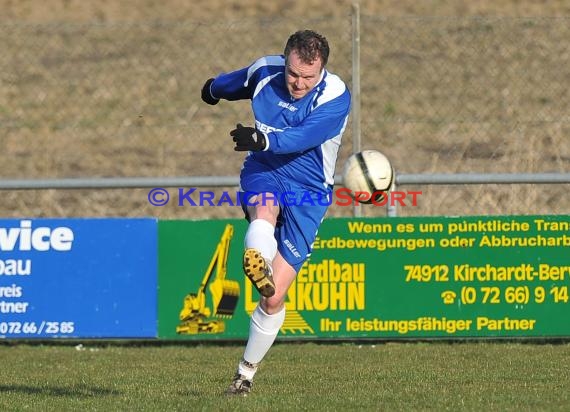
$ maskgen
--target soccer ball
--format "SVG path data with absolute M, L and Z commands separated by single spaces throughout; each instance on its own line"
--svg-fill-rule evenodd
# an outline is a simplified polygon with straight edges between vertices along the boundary
M 343 185 L 350 190 L 351 197 L 360 203 L 369 204 L 376 202 L 382 202 L 387 193 L 391 188 L 394 176 L 394 170 L 388 158 L 382 153 L 376 150 L 365 150 L 353 154 L 349 157 L 345 164 L 342 176 L 343 178 Z M 362 193 L 359 196 L 358 192 Z

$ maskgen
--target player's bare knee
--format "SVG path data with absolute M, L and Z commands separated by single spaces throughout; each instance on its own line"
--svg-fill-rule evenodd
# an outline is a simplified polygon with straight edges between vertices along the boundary
M 258 219 L 262 219 L 267 221 L 271 223 L 275 226 L 279 212 L 279 205 L 276 198 L 274 194 L 270 193 L 261 193 L 255 197 L 255 204 L 251 206 L 248 206 L 248 213 L 250 217 L 250 220 Z
M 280 296 L 278 292 L 274 296 L 267 298 L 265 297 L 261 299 L 260 304 L 262 308 L 266 313 L 271 315 L 279 312 L 283 309 L 285 301 L 284 296 Z

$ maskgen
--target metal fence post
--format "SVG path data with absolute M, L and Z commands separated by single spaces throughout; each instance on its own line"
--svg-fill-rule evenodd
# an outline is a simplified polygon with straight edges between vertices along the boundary
M 360 107 L 361 98 L 360 87 L 360 11 L 358 3 L 353 3 L 352 6 L 352 114 L 353 152 L 354 153 L 361 151 L 361 130 Z M 353 207 L 353 215 L 356 217 L 360 217 L 362 213 L 361 205 L 358 204 Z
M 387 208 L 387 216 L 390 217 L 396 217 L 397 215 L 397 207 L 396 203 L 391 201 L 391 197 L 390 193 L 396 190 L 396 182 L 395 175 L 393 181 L 393 182 L 387 194 L 388 195 L 388 199 L 386 204 Z

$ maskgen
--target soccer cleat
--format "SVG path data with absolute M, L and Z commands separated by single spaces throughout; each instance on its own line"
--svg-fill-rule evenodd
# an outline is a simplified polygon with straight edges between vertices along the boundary
M 227 395 L 233 395 L 246 396 L 251 393 L 253 384 L 252 380 L 247 379 L 245 376 L 238 373 L 236 373 L 232 382 L 226 392 Z
M 272 297 L 275 293 L 275 284 L 273 280 L 271 267 L 261 255 L 259 251 L 252 248 L 250 248 L 245 250 L 243 258 L 243 269 L 245 274 L 253 284 L 260 294 L 265 297 Z

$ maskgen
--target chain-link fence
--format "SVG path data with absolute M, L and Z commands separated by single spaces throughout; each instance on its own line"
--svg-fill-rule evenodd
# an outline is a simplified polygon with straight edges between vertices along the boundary
M 200 89 L 206 78 L 247 65 L 261 55 L 281 53 L 288 35 L 299 28 L 312 28 L 326 35 L 332 47 L 328 69 L 340 75 L 352 87 L 352 17 L 348 9 L 345 18 L 316 20 L 256 19 L 203 23 L 183 23 L 0 25 L 0 127 L 2 178 L 145 176 L 237 176 L 244 155 L 235 153 L 227 132 L 238 122 L 252 123 L 249 102 L 224 102 L 211 108 L 200 101 Z M 570 80 L 570 19 L 560 18 L 391 18 L 360 16 L 361 148 L 374 148 L 386 153 L 399 173 L 518 172 L 569 172 L 570 159 L 570 98 L 568 88 Z M 152 207 L 147 200 L 148 189 L 117 190 L 62 190 L 2 192 L 1 216 L 147 216 L 192 218 L 242 216 L 238 207 Z M 566 213 L 570 210 L 569 185 L 546 186 L 473 185 L 448 187 L 401 187 L 422 192 L 417 206 L 400 208 L 399 215 L 515 213 Z M 352 151 L 352 119 L 344 138 L 337 170 Z M 352 208 L 331 206 L 330 216 L 351 215 Z M 385 215 L 385 209 L 365 207 L 364 216 Z

